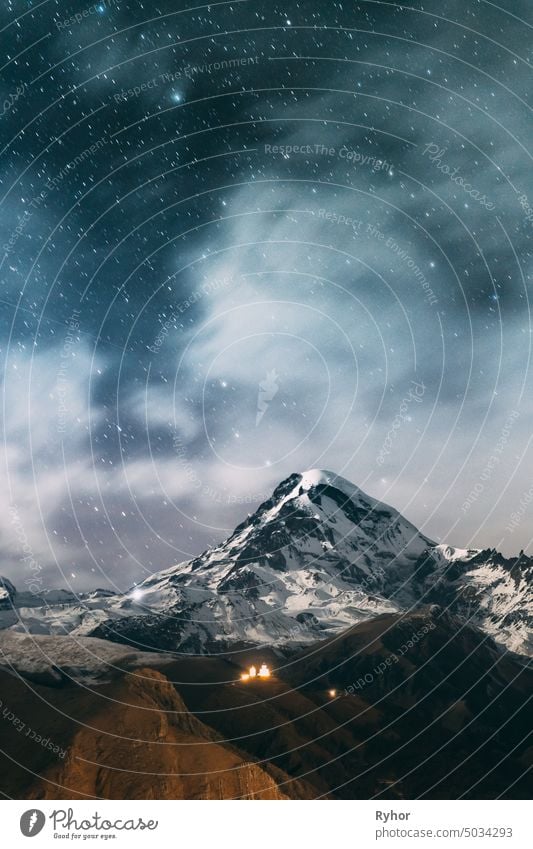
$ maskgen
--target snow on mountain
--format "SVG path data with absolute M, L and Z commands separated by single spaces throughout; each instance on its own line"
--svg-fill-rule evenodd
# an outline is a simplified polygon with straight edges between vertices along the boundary
M 413 583 L 417 596 L 427 602 L 444 606 L 476 625 L 511 650 L 526 655 L 533 655 L 533 559 L 521 554 L 514 558 L 506 558 L 494 549 L 478 550 L 466 550 L 454 549 L 448 546 L 435 546 L 424 553 L 417 564 L 413 577 Z
M 0 669 L 31 680 L 49 685 L 58 684 L 69 680 L 87 683 L 104 683 L 120 672 L 137 669 L 155 664 L 165 664 L 169 661 L 168 657 L 133 651 L 127 647 L 96 639 L 65 636 L 58 640 L 54 637 L 22 634 L 5 631 L 0 635 Z
M 343 478 L 326 471 L 315 470 L 293 475 L 277 487 L 270 499 L 243 522 L 225 542 L 196 558 L 151 577 L 136 588 L 132 596 L 118 603 L 118 607 L 135 602 L 150 610 L 174 610 L 181 624 L 164 623 L 165 643 L 171 645 L 177 631 L 187 648 L 197 650 L 229 642 L 262 643 L 277 646 L 290 642 L 308 643 L 375 615 L 400 609 L 401 601 L 412 600 L 406 586 L 414 564 L 430 542 L 395 510 L 372 499 Z M 124 636 L 124 622 L 112 625 Z
M 419 604 L 436 603 L 466 617 L 516 652 L 531 653 L 530 631 L 533 619 L 532 560 L 507 560 L 496 552 L 458 549 L 433 543 L 394 509 L 366 495 L 358 487 L 330 471 L 315 470 L 289 476 L 223 543 L 195 558 L 155 574 L 125 594 L 92 593 L 57 604 L 22 605 L 16 596 L 15 608 L 0 613 L 0 625 L 17 631 L 102 637 L 144 648 L 190 652 L 224 651 L 231 646 L 257 644 L 273 646 L 304 645 L 335 634 L 356 623 L 382 614 L 411 609 Z
M 6 578 L 0 576 L 0 611 L 10 609 L 17 593 L 15 586 Z

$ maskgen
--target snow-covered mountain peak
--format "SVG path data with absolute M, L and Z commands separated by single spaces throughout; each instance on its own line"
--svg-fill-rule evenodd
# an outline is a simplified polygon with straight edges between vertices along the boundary
M 124 595 L 83 594 L 79 597 L 29 597 L 5 583 L 3 605 L 0 593 L 0 626 L 38 633 L 73 633 L 130 642 L 137 647 L 202 652 L 247 644 L 277 646 L 307 644 L 382 613 L 413 609 L 420 604 L 436 604 L 466 617 L 517 651 L 531 654 L 533 560 L 524 556 L 509 560 L 493 549 L 461 549 L 432 542 L 396 510 L 370 496 L 344 478 L 328 470 L 311 469 L 285 478 L 253 514 L 249 514 L 228 539 L 190 560 L 156 573 Z
M 348 480 L 332 471 L 319 469 L 309 469 L 302 473 L 294 473 L 288 480 L 295 478 L 299 479 L 294 489 L 300 492 L 306 492 L 316 487 L 325 486 L 332 486 L 344 493 L 347 497 L 352 498 L 362 496 L 368 500 L 373 501 L 370 497 L 365 495 L 360 489 Z
M 17 591 L 14 585 L 6 578 L 0 575 L 0 609 L 9 609 L 10 606 L 15 597 Z
M 264 502 L 237 527 L 232 535 L 219 549 L 229 544 L 240 544 L 259 528 L 276 523 L 283 527 L 289 522 L 292 531 L 309 533 L 311 529 L 307 518 L 337 526 L 337 538 L 342 530 L 348 535 L 365 520 L 368 531 L 373 523 L 375 533 L 379 533 L 376 526 L 384 521 L 388 527 L 398 521 L 408 534 L 423 540 L 424 545 L 433 545 L 432 541 L 425 537 L 395 509 L 368 495 L 346 479 L 328 470 L 313 469 L 302 473 L 293 473 L 276 487 L 271 497 Z M 343 526 L 343 518 L 347 520 Z
M 293 473 L 278 485 L 274 491 L 271 500 L 283 502 L 295 498 L 300 497 L 314 490 L 322 488 L 333 488 L 345 495 L 348 500 L 362 500 L 371 507 L 376 506 L 379 502 L 367 495 L 358 487 L 345 478 L 331 471 L 316 468 L 308 470 L 302 473 Z
M 349 582 L 364 580 L 375 592 L 382 586 L 384 570 L 389 572 L 389 579 L 418 558 L 431 542 L 395 510 L 371 497 L 345 479 L 327 470 L 314 469 L 303 473 L 294 473 L 278 485 L 269 499 L 263 503 L 239 525 L 227 540 L 189 563 L 175 566 L 174 580 L 181 581 L 191 572 L 197 575 L 205 573 L 222 578 L 253 570 L 257 578 L 260 568 L 268 569 L 275 580 L 280 572 L 308 570 L 326 570 L 328 574 Z M 167 570 L 164 574 L 170 577 L 173 570 Z
M 452 561 L 457 560 L 466 561 L 471 559 L 481 553 L 481 549 L 465 549 L 457 548 L 444 544 L 439 544 L 434 546 L 434 553 L 439 556 L 445 561 Z

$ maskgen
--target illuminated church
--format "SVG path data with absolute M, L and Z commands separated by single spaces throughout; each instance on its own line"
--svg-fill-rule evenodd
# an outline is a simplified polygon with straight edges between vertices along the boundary
M 243 672 L 241 675 L 241 681 L 247 681 L 258 678 L 263 679 L 271 677 L 271 673 L 270 669 L 266 663 L 262 663 L 258 670 L 255 665 L 251 665 L 248 670 L 248 672 Z

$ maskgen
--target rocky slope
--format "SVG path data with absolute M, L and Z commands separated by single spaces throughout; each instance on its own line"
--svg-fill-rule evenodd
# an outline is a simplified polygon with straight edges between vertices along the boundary
M 14 798 L 57 799 L 96 798 L 198 798 L 469 799 L 530 799 L 532 758 L 530 706 L 533 672 L 511 654 L 501 652 L 490 638 L 434 605 L 410 614 L 385 614 L 281 659 L 264 649 L 215 657 L 141 655 L 126 647 L 81 637 L 75 666 L 68 667 L 69 675 L 51 676 L 69 660 L 71 638 L 0 634 L 0 652 L 10 671 L 0 668 L 0 762 L 4 793 Z M 252 659 L 273 664 L 273 676 L 267 680 L 241 681 L 241 668 Z M 24 662 L 29 639 L 35 640 L 32 663 Z
M 192 685 L 181 688 L 186 705 L 223 734 L 258 758 L 266 758 L 293 776 L 302 778 L 316 788 L 317 797 L 331 796 L 338 799 L 387 798 L 527 798 L 530 794 L 529 772 L 532 763 L 530 703 L 533 673 L 511 655 L 501 653 L 490 638 L 433 606 L 408 615 L 388 614 L 369 620 L 279 662 L 273 679 L 257 687 L 246 684 L 199 688 Z
M 292 781 L 278 768 L 259 765 L 255 758 L 224 742 L 220 735 L 190 713 L 176 689 L 159 670 L 140 665 L 146 659 L 116 645 L 110 655 L 109 646 L 88 638 L 79 642 L 75 663 L 58 675 L 52 675 L 70 655 L 73 641 L 66 637 L 26 638 L 4 634 L 0 639 L 1 656 L 0 681 L 2 696 L 2 720 L 0 724 L 0 745 L 4 792 L 13 798 L 38 799 L 266 799 L 311 798 L 313 792 L 302 781 Z M 26 656 L 28 645 L 19 640 L 35 640 L 31 663 Z M 166 662 L 156 655 L 148 656 L 152 664 Z

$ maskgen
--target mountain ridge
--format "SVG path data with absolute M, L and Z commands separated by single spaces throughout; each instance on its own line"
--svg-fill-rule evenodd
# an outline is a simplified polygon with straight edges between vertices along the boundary
M 394 508 L 368 495 L 348 480 L 328 470 L 313 469 L 303 473 L 293 473 L 275 488 L 272 495 L 242 521 L 227 539 L 198 556 L 154 574 L 124 594 L 95 593 L 73 598 L 71 604 L 40 606 L 36 597 L 26 609 L 11 592 L 11 611 L 0 611 L 0 626 L 38 633 L 66 633 L 100 637 L 142 648 L 199 653 L 226 651 L 232 646 L 268 645 L 282 650 L 287 646 L 311 644 L 380 614 L 408 611 L 427 603 L 438 604 L 470 620 L 509 649 L 531 655 L 533 561 L 522 554 L 512 561 L 492 549 L 459 549 L 430 540 Z

